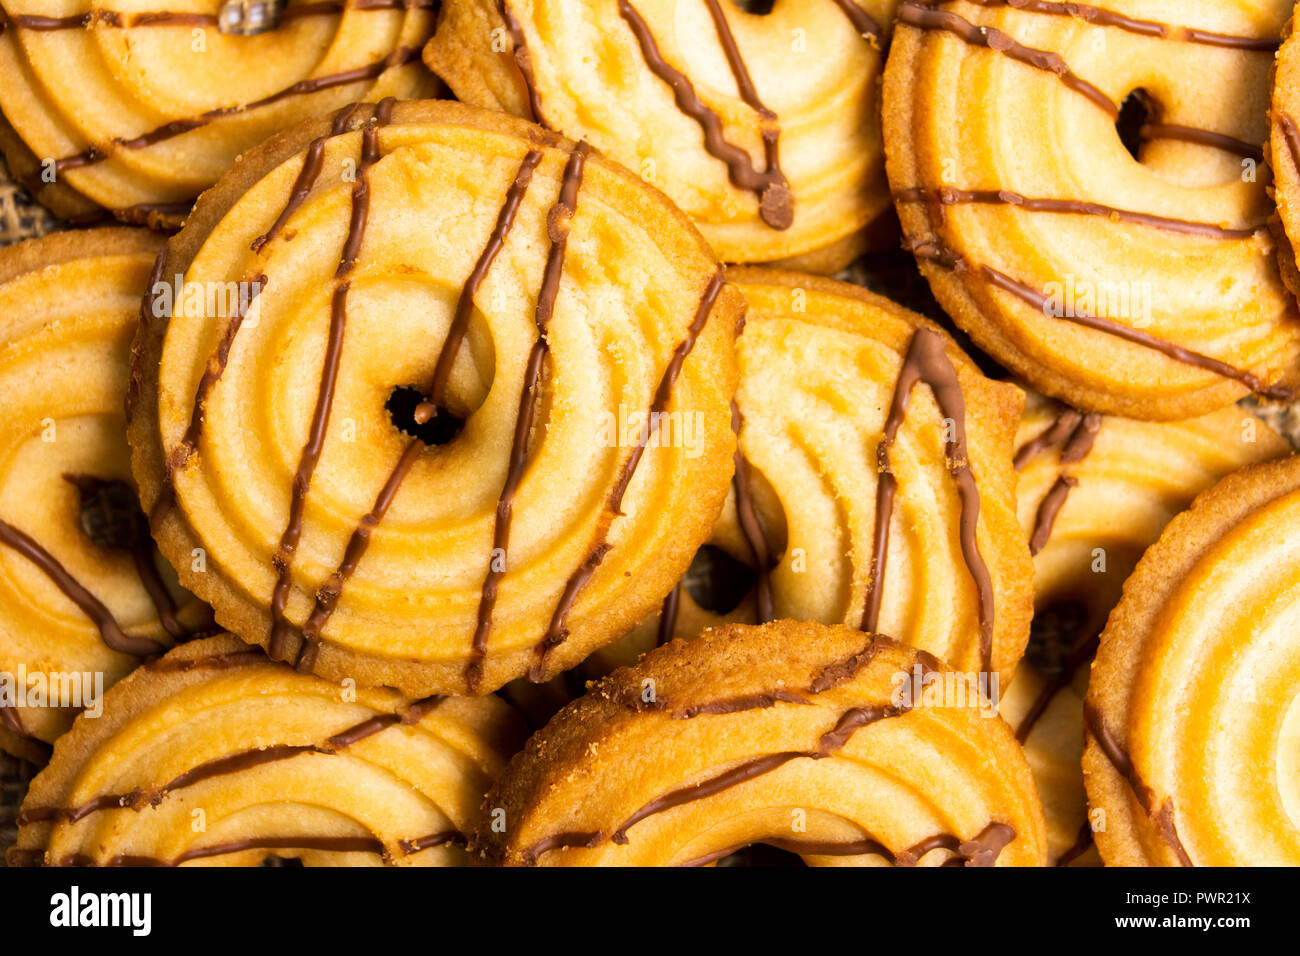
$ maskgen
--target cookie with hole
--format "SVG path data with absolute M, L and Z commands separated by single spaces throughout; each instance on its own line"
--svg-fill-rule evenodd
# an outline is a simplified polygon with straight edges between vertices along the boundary
M 830 274 L 839 270 L 866 248 L 891 244 L 898 235 L 885 181 L 879 121 L 879 81 L 897 0 L 781 0 L 763 3 L 734 0 L 446 0 L 435 36 L 425 48 L 425 61 L 462 101 L 527 117 L 571 137 L 585 139 L 663 190 L 693 219 L 723 262 L 780 262 L 789 267 Z
M 179 228 L 198 194 L 212 185 L 238 156 L 284 128 L 359 99 L 434 97 L 440 86 L 419 60 L 420 49 L 432 33 L 437 7 L 435 0 L 363 0 L 359 2 L 213 3 L 180 10 L 149 9 L 149 5 L 100 3 L 54 6 L 18 1 L 4 3 L 0 16 L 0 146 L 13 177 L 56 214 L 79 224 L 110 219 L 167 230 Z
M 1028 766 L 1010 730 L 962 678 L 923 651 L 851 627 L 780 621 L 759 626 L 728 624 L 656 649 L 635 666 L 614 672 L 557 715 L 513 760 L 486 797 L 471 845 L 487 862 L 510 866 L 707 866 L 755 844 L 778 848 L 814 866 L 1041 866 L 1047 849 L 1041 807 Z
M 1177 22 L 1099 6 L 1047 1 L 902 2 L 884 80 L 884 124 L 888 174 L 906 239 L 939 301 L 979 346 L 1038 390 L 1081 409 L 1153 420 L 1185 420 L 1226 406 L 1252 392 L 1273 400 L 1289 400 L 1300 377 L 1300 315 L 1283 285 L 1266 223 L 1272 212 L 1262 165 L 1270 68 L 1291 4 L 1199 3 Z
M 1032 564 L 1016 514 L 1013 446 L 1024 396 L 1016 385 L 987 379 L 939 326 L 883 297 L 846 283 L 785 271 L 733 266 L 727 276 L 749 303 L 746 325 L 737 343 L 740 378 L 732 414 L 739 444 L 730 496 L 706 548 L 658 613 L 626 640 L 593 656 L 593 669 L 629 663 L 652 646 L 725 622 L 761 623 L 786 618 L 857 627 L 911 644 L 966 672 L 995 674 L 1003 685 L 1009 682 L 1026 645 L 1032 613 Z
M 1170 520 L 1217 481 L 1238 469 L 1291 455 L 1289 442 L 1247 409 L 1232 407 L 1180 422 L 1158 423 L 1080 412 L 1030 392 L 1016 441 L 1017 497 L 1020 520 L 1034 556 L 1035 625 L 1030 647 L 1001 703 L 1001 712 L 1021 740 L 1044 802 L 1051 861 L 1057 865 L 1095 865 L 1101 861 L 1095 848 L 1080 765 L 1084 733 L 1083 700 L 1099 637 L 1130 573 Z
M 397 687 L 406 694 L 487 693 L 520 676 L 544 682 L 622 634 L 658 606 L 705 539 L 727 495 L 734 450 L 729 401 L 735 385 L 734 341 L 744 306 L 695 228 L 665 197 L 591 148 L 507 115 L 448 102 L 383 102 L 346 109 L 289 131 L 248 155 L 204 198 L 157 265 L 160 294 L 147 299 L 134 357 L 130 429 L 136 478 L 161 549 L 195 591 L 212 601 L 219 623 L 278 658 L 329 679 Z M 235 306 L 223 313 L 204 308 L 204 291 L 227 289 Z
M 0 249 L 0 397 L 0 673 L 0 749 L 40 764 L 49 757 L 49 746 L 83 709 L 98 711 L 105 690 L 145 660 L 211 626 L 211 611 L 180 587 L 171 568 L 157 555 L 133 485 L 123 412 L 130 348 L 138 322 L 138 305 L 163 239 L 143 230 L 118 227 L 57 234 Z

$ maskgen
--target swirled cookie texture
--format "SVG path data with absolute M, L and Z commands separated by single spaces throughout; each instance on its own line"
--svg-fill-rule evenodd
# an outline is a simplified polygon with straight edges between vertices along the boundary
M 923 652 L 846 627 L 784 621 L 762 626 L 728 625 L 654 651 L 635 668 L 620 669 L 565 709 L 516 756 L 487 799 L 475 839 L 489 860 L 510 865 L 706 865 L 753 843 L 775 846 L 816 865 L 1042 865 L 1046 847 L 1041 807 L 1027 766 L 1011 732 L 973 687 Z
M 297 673 L 228 634 L 184 645 L 140 669 L 111 690 L 99 719 L 80 718 L 56 747 L 52 762 L 33 782 L 21 812 L 18 845 L 8 853 L 10 864 L 58 866 L 253 865 L 270 856 L 299 859 L 306 865 L 453 865 L 463 863 L 466 835 L 486 789 L 522 740 L 522 724 L 512 709 L 496 697 L 407 699 L 390 690 L 358 690 Z
M 1189 9 L 1177 24 L 1159 4 L 1123 4 L 1121 10 L 1054 2 L 906 2 L 901 4 L 884 83 L 884 128 L 889 177 L 907 241 L 941 304 L 980 346 L 1039 390 L 1084 409 L 1146 419 L 1175 420 L 1204 414 L 1253 392 L 1283 401 L 1293 396 L 1300 343 L 1300 318 L 1282 283 L 1266 222 L 1272 212 L 1261 165 L 1270 65 L 1291 3 L 1206 2 Z
M 1060 633 L 1050 676 L 1023 662 L 1002 702 L 1002 712 L 1023 743 L 1044 801 L 1052 859 L 1060 865 L 1096 861 L 1080 767 L 1083 739 L 1083 702 L 1088 673 L 1107 616 L 1120 598 L 1121 588 L 1147 547 L 1154 543 L 1167 523 L 1219 479 L 1240 468 L 1289 455 L 1290 443 L 1245 409 L 1230 408 L 1182 422 L 1156 423 L 1080 412 L 1030 393 L 1017 440 L 1018 499 L 1021 521 L 1034 555 L 1036 605 L 1040 612 L 1052 616 Z
M 97 707 L 103 690 L 147 658 L 211 622 L 208 610 L 178 587 L 173 571 L 157 555 L 133 486 L 122 408 L 131 342 L 138 323 L 138 305 L 161 241 L 143 230 L 115 228 L 56 235 L 0 250 L 0 455 L 0 748 L 40 763 L 48 757 L 48 744 L 67 728 L 80 707 Z
M 1085 707 L 1088 740 L 1083 762 L 1089 801 L 1104 817 L 1095 837 L 1108 865 L 1296 865 L 1300 860 L 1300 794 L 1296 760 L 1300 718 L 1300 648 L 1296 643 L 1300 496 L 1300 459 L 1257 465 L 1227 477 L 1167 525 L 1158 542 L 1142 557 L 1103 633 Z
M 833 273 L 869 242 L 868 227 L 883 225 L 889 209 L 878 115 L 879 79 L 896 0 L 782 0 L 765 15 L 750 14 L 729 0 L 448 0 L 424 58 L 463 102 L 510 111 L 592 144 L 664 190 L 697 224 L 723 261 L 752 263 L 799 258 L 803 267 Z
M 786 618 L 860 627 L 923 649 L 964 671 L 995 671 L 1008 682 L 1027 641 L 1032 608 L 1030 559 L 1014 507 L 1013 443 L 1023 399 L 1018 387 L 988 380 L 941 329 L 914 313 L 855 286 L 791 272 L 742 268 L 727 273 L 749 303 L 745 328 L 736 346 L 741 375 L 732 415 L 739 439 L 732 493 L 709 542 L 712 552 L 747 568 L 753 585 L 734 608 L 719 607 L 704 588 L 700 607 L 689 580 L 671 594 L 657 621 L 646 624 L 617 650 L 623 661 L 672 636 L 691 638 L 704 626 L 731 620 L 754 623 Z
M 246 35 L 256 24 L 222 19 L 223 4 L 212 0 L 159 9 L 136 3 L 115 8 L 92 0 L 6 0 L 0 7 L 0 146 L 13 174 L 56 214 L 81 221 L 110 213 L 132 223 L 178 227 L 198 194 L 213 184 L 238 156 L 284 128 L 359 99 L 433 96 L 437 83 L 419 61 L 420 49 L 432 33 L 436 4 L 429 0 L 351 0 L 347 3 L 298 0 L 283 6 L 267 5 L 277 17 L 272 29 Z
M 161 262 L 137 347 L 130 430 L 142 495 L 162 550 L 229 629 L 306 671 L 423 694 L 490 691 L 521 675 L 544 681 L 619 636 L 658 606 L 706 536 L 726 497 L 734 450 L 728 403 L 735 384 L 734 339 L 743 306 L 695 229 L 664 197 L 591 149 L 514 118 L 453 103 L 382 101 L 305 124 L 249 155 L 202 201 Z M 168 301 L 167 281 L 187 290 L 230 286 L 235 307 L 213 317 Z
M 1291 293 L 1300 298 L 1300 272 L 1297 268 L 1295 245 L 1300 239 L 1300 40 L 1296 36 L 1293 19 L 1286 25 L 1285 38 L 1274 65 L 1272 95 L 1269 112 L 1269 126 L 1266 150 L 1273 175 L 1273 190 L 1277 212 L 1270 225 L 1278 243 L 1278 256 L 1282 277 Z

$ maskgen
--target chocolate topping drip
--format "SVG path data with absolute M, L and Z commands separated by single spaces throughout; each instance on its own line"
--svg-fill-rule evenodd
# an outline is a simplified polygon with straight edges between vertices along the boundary
M 831 856 L 840 857 L 869 855 L 880 856 L 897 866 L 915 866 L 923 856 L 937 849 L 944 849 L 957 854 L 951 861 L 969 866 L 987 867 L 994 865 L 1003 848 L 1015 838 L 1015 830 L 1003 824 L 991 823 L 972 840 L 966 841 L 949 834 L 941 834 L 927 838 L 896 854 L 879 842 L 869 837 L 842 842 L 801 840 L 785 838 L 769 838 L 756 842 L 802 856 Z M 680 864 L 683 867 L 701 867 L 717 861 L 753 843 L 732 846 Z
M 466 334 L 473 312 L 475 296 L 510 233 L 542 155 L 540 151 L 533 150 L 526 155 L 517 172 L 485 247 L 462 288 L 452 322 L 437 359 L 427 399 L 415 411 L 416 420 L 430 421 L 443 406 L 452 368 Z M 428 445 L 419 438 L 413 438 L 380 491 L 370 512 L 362 518 L 351 536 L 340 564 L 318 591 L 315 606 L 303 629 L 304 641 L 297 664 L 300 669 L 311 670 L 319 649 L 321 631 L 336 609 L 343 588 L 362 560 L 374 531 L 381 523 L 406 477 Z
M 883 30 L 879 23 L 854 0 L 835 0 L 836 5 L 842 10 L 859 34 L 870 41 L 876 47 L 883 34 Z
M 814 750 L 785 751 L 752 758 L 704 780 L 672 790 L 651 800 L 626 819 L 607 837 L 617 845 L 629 844 L 628 832 L 634 825 L 651 816 L 706 798 L 771 772 L 797 759 L 817 760 L 833 756 L 847 745 L 855 732 L 882 720 L 903 716 L 911 710 L 912 704 L 866 704 L 843 711 L 832 729 L 821 735 Z M 873 839 L 830 844 L 790 841 L 791 851 L 812 855 L 847 855 L 880 854 L 899 865 L 911 866 L 932 849 L 945 848 L 956 853 L 971 866 L 992 866 L 1003 848 L 1016 837 L 1014 828 L 994 822 L 969 842 L 948 834 L 931 838 L 900 853 L 897 857 Z M 802 695 L 782 690 L 686 707 L 671 715 L 676 719 L 687 719 L 703 714 L 731 714 L 772 706 L 779 702 L 810 704 Z M 573 847 L 593 848 L 605 838 L 603 831 L 558 834 L 531 845 L 521 853 L 525 865 L 535 865 L 538 857 L 549 850 Z M 742 847 L 738 846 L 685 863 L 688 867 L 708 864 Z M 860 654 L 846 662 L 855 673 L 871 659 Z M 874 639 L 867 649 L 875 651 Z
M 1015 462 L 1018 471 L 1032 456 L 1050 444 L 1064 442 L 1059 459 L 1062 465 L 1080 463 L 1090 453 L 1102 423 L 1102 417 L 1094 413 L 1085 415 L 1071 409 L 1062 413 L 1055 424 L 1018 453 Z M 1048 543 L 1055 522 L 1071 491 L 1078 483 L 1076 478 L 1062 473 L 1058 477 L 1040 504 L 1030 539 L 1031 555 L 1037 555 Z M 1062 423 L 1069 424 L 1068 438 L 1062 434 Z M 1026 449 L 1031 454 L 1021 458 Z
M 1300 130 L 1293 117 L 1286 113 L 1280 113 L 1277 118 L 1292 161 L 1293 168 L 1300 174 Z
M 7 522 L 0 520 L 0 544 L 4 544 L 32 563 L 89 618 L 99 632 L 105 644 L 112 650 L 137 656 L 147 656 L 160 653 L 166 648 L 154 640 L 127 635 L 110 610 L 73 577 L 63 564 L 27 534 Z
M 1016 729 L 1016 738 L 1022 745 L 1026 742 L 1037 724 L 1057 695 L 1073 683 L 1075 676 L 1082 667 L 1092 661 L 1099 646 L 1101 632 L 1105 623 L 1105 614 L 1085 621 L 1070 649 L 1059 673 L 1045 683 Z
M 271 628 L 267 651 L 274 659 L 291 660 L 288 647 L 291 636 L 285 612 L 292 586 L 291 566 L 301 536 L 305 503 L 315 469 L 323 451 L 340 365 L 346 318 L 346 303 L 351 284 L 348 277 L 354 267 L 366 227 L 369 207 L 368 171 L 380 158 L 378 129 L 389 122 L 395 101 L 390 97 L 382 100 L 363 132 L 361 157 L 352 191 L 352 205 L 349 229 L 340 258 L 332 300 L 330 325 L 320 384 L 306 443 L 301 452 L 291 492 L 289 517 L 273 560 L 278 573 L 271 603 Z
M 609 496 L 606 505 L 606 519 L 600 532 L 597 544 L 567 582 L 545 634 L 536 647 L 534 663 L 527 675 L 535 683 L 544 680 L 550 654 L 568 638 L 568 617 L 582 591 L 612 547 L 608 541 L 609 523 L 615 518 L 622 516 L 622 502 L 651 437 L 655 434 L 671 399 L 676 382 L 725 285 L 725 277 L 720 268 L 711 277 L 684 338 L 677 346 L 658 385 L 648 416 L 649 427 L 641 430 Z
M 58 17 L 31 15 L 11 15 L 0 21 L 0 33 L 6 22 L 14 27 L 39 32 L 49 32 L 73 29 L 89 29 L 99 26 L 116 29 L 168 26 L 218 27 L 218 15 L 195 12 L 147 11 L 129 14 L 107 9 L 93 9 L 84 13 Z M 337 15 L 349 10 L 434 10 L 439 5 L 433 0 L 354 0 L 346 4 L 341 0 L 320 0 L 287 7 L 281 14 L 281 22 L 312 17 Z
M 758 113 L 765 147 L 766 170 L 758 170 L 745 150 L 726 139 L 719 115 L 700 98 L 689 77 L 674 67 L 664 58 L 646 21 L 628 0 L 619 0 L 619 13 L 633 32 L 648 68 L 672 88 L 676 104 L 681 111 L 699 124 L 704 134 L 706 151 L 727 165 L 731 183 L 738 188 L 754 193 L 760 198 L 760 217 L 770 228 L 787 230 L 793 222 L 794 200 L 787 180 L 779 165 L 777 117 L 759 99 L 727 21 L 716 0 L 706 0 L 725 54 L 742 97 L 748 105 Z
M 1260 162 L 1264 161 L 1263 150 L 1258 146 L 1224 134 L 1188 126 L 1172 124 L 1149 123 L 1143 125 L 1139 131 L 1139 137 L 1143 142 L 1160 139 L 1172 139 L 1210 147 Z
M 512 44 L 512 58 L 517 68 L 529 107 L 530 114 L 528 118 L 544 127 L 549 128 L 544 120 L 530 53 L 522 26 L 507 0 L 498 0 L 498 10 L 504 22 Z
M 225 118 L 272 105 L 288 99 L 378 78 L 391 69 L 417 61 L 420 56 L 420 50 L 398 47 L 382 59 L 368 65 L 337 73 L 300 81 L 263 98 L 243 105 L 216 108 L 193 117 L 174 120 L 152 130 L 134 137 L 111 139 L 107 145 L 92 145 L 80 153 L 56 159 L 52 165 L 56 174 L 97 164 L 106 160 L 115 150 L 135 150 L 144 149 Z
M 682 581 L 680 579 L 665 598 L 661 609 L 657 633 L 657 646 L 663 646 L 672 640 L 675 629 L 679 611 L 681 594 L 683 587 Z
M 946 206 L 965 204 L 1007 205 L 1033 212 L 1072 214 L 1101 217 L 1109 220 L 1156 228 L 1178 233 L 1221 239 L 1250 239 L 1263 227 L 1230 228 L 1208 223 L 1202 223 L 1121 209 L 1102 204 L 1079 200 L 1030 198 L 1009 190 L 966 190 L 944 187 L 933 191 L 917 188 L 901 190 L 893 197 L 897 203 L 928 203 Z
M 311 850 L 335 853 L 359 852 L 378 855 L 389 861 L 390 853 L 382 841 L 374 837 L 325 836 L 306 834 L 291 836 L 259 836 L 189 849 L 170 860 L 134 854 L 119 854 L 101 864 L 85 854 L 75 854 L 47 864 L 42 850 L 18 850 L 10 857 L 19 866 L 87 867 L 92 866 L 121 867 L 175 867 L 194 860 L 210 858 L 253 850 Z M 403 855 L 408 856 L 429 848 L 444 845 L 466 846 L 467 838 L 457 830 L 446 830 L 420 838 L 399 840 L 398 847 Z
M 1130 17 L 1121 13 L 1082 3 L 1047 0 L 968 0 L 981 6 L 992 7 L 1006 6 L 1018 10 L 1051 15 L 1069 16 L 1097 26 L 1116 28 L 1139 35 L 1160 39 L 1263 52 L 1275 52 L 1281 44 L 1277 38 L 1263 38 L 1236 36 Z M 948 0 L 931 0 L 932 4 Z
M 409 704 L 399 712 L 379 714 L 335 734 L 321 744 L 284 744 L 240 751 L 199 764 L 163 785 L 152 789 L 137 788 L 127 793 L 101 795 L 77 806 L 60 806 L 24 807 L 19 816 L 19 826 L 42 822 L 74 823 L 94 813 L 110 809 L 128 809 L 139 811 L 148 806 L 157 806 L 175 792 L 216 777 L 239 773 L 263 765 L 307 754 L 330 756 L 339 754 L 357 743 L 390 727 L 415 725 L 434 710 L 446 698 L 436 695 Z M 210 665 L 218 658 L 200 659 L 176 663 L 195 667 L 157 667 L 162 671 L 182 671 Z M 264 656 L 258 661 L 237 657 L 245 652 L 221 656 L 231 667 L 254 663 L 267 663 Z
M 898 482 L 891 469 L 889 452 L 905 419 L 914 387 L 922 381 L 929 386 L 944 418 L 951 422 L 952 438 L 945 438 L 947 464 L 961 500 L 960 537 L 963 555 L 978 592 L 981 662 L 985 671 L 992 670 L 994 618 L 994 588 L 990 573 L 980 551 L 977 538 L 980 498 L 977 484 L 968 459 L 965 403 L 957 373 L 946 353 L 944 336 L 922 326 L 915 333 L 900 372 L 891 408 L 877 452 L 879 474 L 870 580 L 861 628 L 873 633 L 878 626 L 887 561 L 890 525 Z
M 756 578 L 756 598 L 759 624 L 767 623 L 775 619 L 771 574 L 772 558 L 767 536 L 756 510 L 752 494 L 752 468 L 739 445 L 739 436 L 744 424 L 744 419 L 737 403 L 733 400 L 731 407 L 732 417 L 732 427 L 737 437 L 733 483 L 738 521 L 742 532 L 753 555 Z
M 32 734 L 25 728 L 17 708 L 9 705 L 2 705 L 0 709 L 0 721 L 11 734 L 18 738 L 31 749 L 28 756 L 35 758 L 34 762 L 41 764 L 47 763 L 52 755 L 52 746 L 48 743 Z
M 1062 320 L 1111 335 L 1158 352 L 1183 363 L 1238 382 L 1262 397 L 1276 401 L 1287 402 L 1293 399 L 1293 392 L 1285 387 L 1268 385 L 1253 373 L 1236 367 L 1113 320 L 1081 312 L 1076 309 L 1073 315 L 1060 316 Z M 917 258 L 958 273 L 978 278 L 1022 300 L 1046 316 L 1050 314 L 1050 299 L 1044 294 L 987 265 L 969 262 L 935 239 L 913 243 L 911 250 Z
M 466 667 L 466 683 L 472 694 L 480 684 L 500 581 L 505 573 L 504 556 L 508 549 L 514 500 L 527 463 L 528 444 L 536 422 L 544 365 L 549 353 L 547 334 L 557 300 L 563 272 L 569 234 L 575 214 L 589 148 L 585 142 L 580 142 L 568 159 L 557 200 L 548 213 L 547 225 L 550 247 L 534 316 L 538 336 L 530 350 L 512 441 L 506 478 L 497 502 L 492 554 L 482 587 L 471 652 Z
M 914 0 L 905 0 L 898 11 L 898 22 L 923 30 L 940 30 L 948 32 L 970 45 L 989 49 L 1039 70 L 1053 74 L 1068 88 L 1084 96 L 1106 112 L 1113 119 L 1118 119 L 1119 108 L 1110 97 L 1096 86 L 1075 74 L 1059 54 L 1022 45 L 1007 33 L 991 27 L 979 26 L 952 12 L 938 10 L 922 5 Z
M 1090 821 L 1085 820 L 1078 833 L 1075 843 L 1058 857 L 1054 865 L 1058 867 L 1067 867 L 1076 859 L 1083 855 L 1093 845 L 1094 837 Z
M 1155 808 L 1156 793 L 1140 776 L 1124 746 L 1108 727 L 1098 707 L 1090 701 L 1085 701 L 1084 709 L 1085 729 L 1097 744 L 1108 761 L 1127 783 L 1139 804 L 1151 820 L 1161 837 L 1174 853 L 1181 866 L 1189 867 L 1195 865 L 1186 851 L 1177 832 L 1171 798 L 1167 798 L 1159 808 Z

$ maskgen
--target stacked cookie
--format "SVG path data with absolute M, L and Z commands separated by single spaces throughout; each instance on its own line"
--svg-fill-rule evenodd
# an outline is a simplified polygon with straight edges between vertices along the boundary
M 703 865 L 744 862 L 756 847 L 817 866 L 1297 863 L 1295 566 L 1288 513 L 1300 488 L 1290 444 L 1269 423 L 1300 381 L 1288 200 L 1300 144 L 1288 103 L 1287 4 L 1204 3 L 1185 24 L 1126 9 L 1030 1 L 782 0 L 762 11 L 724 0 L 471 0 L 203 5 L 190 12 L 131 13 L 3 0 L 0 146 L 16 179 L 74 226 L 109 217 L 142 227 L 82 228 L 0 251 L 5 468 L 0 474 L 0 748 L 38 764 L 8 860 L 17 865 L 252 865 L 274 857 L 318 865 Z M 926 316 L 829 274 L 900 237 L 933 291 Z

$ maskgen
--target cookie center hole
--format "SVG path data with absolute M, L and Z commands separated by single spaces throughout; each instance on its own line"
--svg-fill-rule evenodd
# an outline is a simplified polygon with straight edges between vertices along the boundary
M 460 434 L 465 423 L 463 419 L 447 409 L 431 405 L 421 390 L 413 386 L 398 386 L 390 395 L 385 406 L 393 424 L 398 430 L 431 446 L 440 446 L 448 444 Z
M 1142 89 L 1137 89 L 1128 95 L 1121 105 L 1116 127 L 1120 139 L 1125 148 L 1135 160 L 1140 161 L 1143 128 L 1156 119 L 1157 105 L 1149 93 Z
M 732 0 L 739 8 L 747 13 L 758 15 L 766 15 L 771 12 L 777 0 Z
M 729 613 L 739 605 L 756 584 L 757 576 L 754 570 L 722 549 L 707 543 L 698 550 L 684 578 L 683 586 L 697 605 L 704 609 L 720 615 Z
M 63 475 L 64 479 L 77 488 L 80 498 L 80 524 L 85 534 L 98 546 L 107 550 L 131 550 L 148 538 L 147 522 L 135 493 L 131 487 L 122 481 L 108 481 L 84 475 Z
M 796 868 L 806 866 L 804 860 L 797 854 L 762 843 L 756 843 L 741 849 L 719 861 L 718 867 L 769 868 Z

